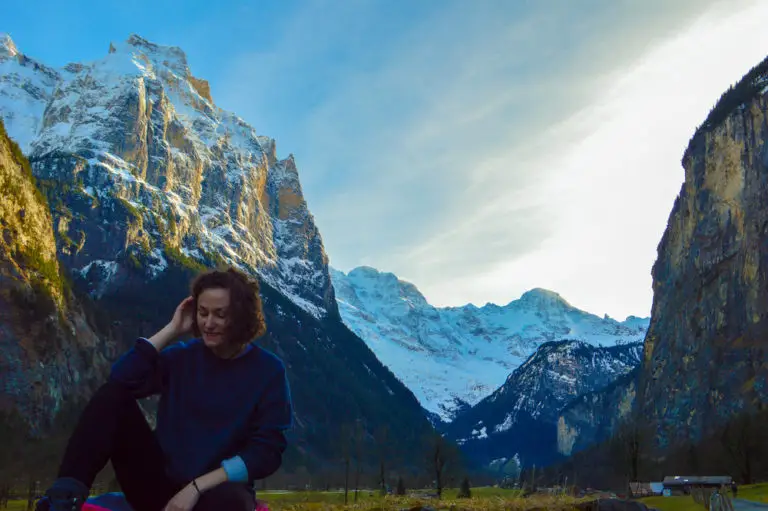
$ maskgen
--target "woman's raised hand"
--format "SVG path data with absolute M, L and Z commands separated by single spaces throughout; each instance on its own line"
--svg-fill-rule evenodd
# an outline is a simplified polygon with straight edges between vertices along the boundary
M 191 295 L 182 301 L 177 307 L 170 323 L 170 324 L 176 337 L 189 333 L 192 329 L 193 323 L 195 319 L 195 312 L 193 308 L 194 299 Z

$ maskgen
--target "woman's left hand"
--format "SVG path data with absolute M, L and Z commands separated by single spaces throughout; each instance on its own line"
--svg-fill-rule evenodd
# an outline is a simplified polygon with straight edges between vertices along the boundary
M 168 502 L 163 511 L 191 511 L 197 503 L 199 498 L 199 494 L 197 490 L 193 485 L 189 484 L 180 491 Z

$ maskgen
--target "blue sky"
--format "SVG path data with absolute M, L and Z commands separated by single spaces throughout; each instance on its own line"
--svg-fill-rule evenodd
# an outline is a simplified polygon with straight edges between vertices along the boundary
M 587 311 L 619 317 L 649 314 L 652 300 L 650 269 L 673 202 L 684 177 L 679 162 L 688 139 L 722 91 L 768 53 L 767 8 L 758 0 L 426 0 L 386 1 L 370 0 L 235 2 L 125 1 L 117 2 L 15 2 L 5 8 L 0 30 L 11 34 L 19 50 L 50 65 L 101 58 L 112 41 L 126 40 L 133 32 L 154 42 L 184 48 L 194 75 L 209 80 L 215 103 L 238 114 L 263 134 L 276 138 L 279 156 L 295 155 L 306 197 L 319 226 L 333 266 L 344 271 L 365 263 L 414 282 L 434 305 L 506 303 L 532 287 L 550 288 Z

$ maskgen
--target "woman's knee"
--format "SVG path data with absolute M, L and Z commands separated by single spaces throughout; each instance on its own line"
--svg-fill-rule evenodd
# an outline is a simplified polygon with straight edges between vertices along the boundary
M 255 507 L 255 498 L 253 492 L 245 485 L 241 483 L 225 482 L 207 491 L 201 495 L 197 505 L 194 507 L 195 511 L 219 511 L 223 510 L 242 511 L 253 511 Z
M 98 398 L 123 399 L 132 397 L 130 393 L 126 387 L 118 383 L 111 380 L 108 380 L 98 388 L 92 399 Z
M 135 400 L 127 389 L 123 386 L 112 381 L 108 381 L 99 387 L 89 400 L 89 407 L 96 407 L 100 409 L 111 409 L 122 408 L 132 403 L 135 403 Z

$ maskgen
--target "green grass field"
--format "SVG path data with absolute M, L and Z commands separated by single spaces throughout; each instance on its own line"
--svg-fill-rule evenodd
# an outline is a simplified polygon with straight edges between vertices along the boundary
M 311 491 L 289 492 L 275 491 L 257 492 L 258 498 L 269 502 L 318 502 L 342 504 L 344 500 L 343 490 L 330 492 L 318 491 Z M 471 490 L 473 497 L 484 498 L 498 497 L 508 499 L 513 499 L 519 497 L 521 491 L 490 487 L 478 487 Z M 377 491 L 359 490 L 358 495 L 358 502 L 372 500 L 381 501 L 382 498 Z M 453 500 L 457 498 L 459 488 L 445 488 L 443 492 L 443 500 Z M 413 490 L 406 493 L 426 494 L 435 490 Z M 348 495 L 348 503 L 354 503 L 354 490 L 349 490 Z
M 703 507 L 695 502 L 692 497 L 688 496 L 672 497 L 655 496 L 639 499 L 650 507 L 658 509 L 661 511 L 702 511 Z M 739 487 L 738 491 L 737 498 L 759 502 L 768 503 L 768 483 L 761 483 L 757 484 L 749 485 Z M 730 490 L 727 496 L 731 496 Z
M 661 511 L 703 511 L 704 507 L 696 503 L 691 496 L 678 496 L 672 497 L 655 496 L 638 499 L 649 507 L 658 509 Z
M 439 508 L 449 508 L 453 505 L 458 508 L 471 509 L 525 509 L 529 507 L 539 507 L 541 496 L 530 499 L 520 499 L 520 491 L 489 487 L 472 488 L 472 499 L 457 499 L 458 488 L 445 489 L 441 500 L 430 499 L 426 495 L 432 490 L 419 490 L 409 491 L 409 496 L 380 496 L 377 491 L 359 490 L 356 503 L 353 490 L 348 493 L 348 508 L 367 510 L 401 509 L 421 505 L 429 505 Z M 329 510 L 344 507 L 344 491 L 323 492 L 319 491 L 284 492 L 275 491 L 257 492 L 258 498 L 266 501 L 272 510 Z M 554 504 L 557 499 L 549 498 Z M 555 509 L 561 508 L 555 505 Z
M 579 500 L 572 497 L 537 495 L 521 499 L 519 490 L 509 490 L 491 487 L 472 488 L 472 499 L 457 499 L 458 488 L 445 489 L 441 501 L 424 497 L 408 496 L 403 497 L 391 496 L 381 497 L 377 491 L 359 491 L 357 504 L 354 500 L 354 491 L 348 492 L 348 506 L 344 506 L 344 491 L 298 491 L 294 492 L 266 491 L 257 493 L 258 498 L 267 501 L 271 511 L 336 511 L 342 509 L 361 511 L 384 511 L 405 509 L 421 505 L 427 505 L 439 510 L 487 511 L 524 511 L 536 509 L 558 510 L 565 511 L 572 510 Z M 703 511 L 703 507 L 696 503 L 690 496 L 670 497 L 655 496 L 638 499 L 648 506 L 663 511 Z M 738 498 L 768 503 L 768 482 L 739 487 Z M 16 500 L 9 503 L 8 511 L 26 511 L 26 501 Z M 425 495 L 432 490 L 413 490 L 408 493 Z
M 519 490 L 508 490 L 490 487 L 472 488 L 472 497 L 468 499 L 457 499 L 458 488 L 445 489 L 441 500 L 415 496 L 381 496 L 375 491 L 359 491 L 357 504 L 354 500 L 354 491 L 348 492 L 348 506 L 344 507 L 344 492 L 305 491 L 293 492 L 267 491 L 257 493 L 258 498 L 267 501 L 271 511 L 333 511 L 341 509 L 349 509 L 364 511 L 376 511 L 395 510 L 423 505 L 428 505 L 440 510 L 457 509 L 469 511 L 491 510 L 496 511 L 525 511 L 531 509 L 547 509 L 569 511 L 578 500 L 570 497 L 537 495 L 529 498 L 521 498 Z M 26 511 L 26 501 L 17 500 L 10 503 L 9 511 Z M 425 495 L 431 490 L 416 490 L 408 493 Z
M 761 483 L 752 485 L 739 487 L 737 497 L 758 502 L 768 503 L 768 483 Z
M 27 502 L 25 501 L 15 500 L 17 501 L 9 501 L 9 504 L 8 511 L 25 511 L 27 508 Z

